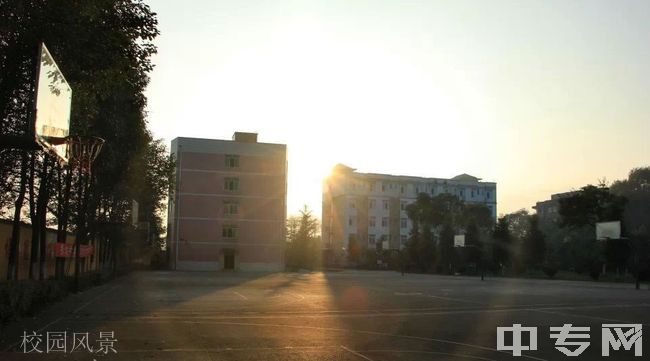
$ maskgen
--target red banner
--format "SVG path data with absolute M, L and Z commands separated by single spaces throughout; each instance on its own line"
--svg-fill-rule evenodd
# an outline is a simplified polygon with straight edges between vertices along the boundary
M 70 258 L 74 257 L 75 253 L 75 248 L 74 244 L 60 243 L 54 243 L 54 249 L 55 257 L 59 257 Z M 92 245 L 80 245 L 80 257 L 83 258 L 90 256 L 94 253 L 94 249 Z

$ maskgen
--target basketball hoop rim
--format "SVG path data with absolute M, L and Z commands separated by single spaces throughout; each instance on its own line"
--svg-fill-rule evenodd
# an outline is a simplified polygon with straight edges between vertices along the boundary
M 84 136 L 76 135 L 66 137 L 65 143 L 68 145 L 68 154 L 69 164 L 77 166 L 83 172 L 90 173 L 92 164 L 95 160 L 100 152 L 105 142 L 103 138 L 96 136 Z

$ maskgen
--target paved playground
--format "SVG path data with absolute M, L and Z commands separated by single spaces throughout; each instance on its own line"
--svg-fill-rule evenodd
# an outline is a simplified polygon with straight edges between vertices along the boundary
M 634 357 L 634 349 L 612 351 L 609 357 L 601 357 L 601 324 L 642 324 L 645 329 L 650 325 L 650 292 L 645 284 L 639 292 L 630 284 L 489 278 L 482 282 L 476 278 L 409 274 L 405 276 L 392 272 L 343 271 L 322 273 L 282 273 L 269 275 L 240 273 L 138 272 L 69 298 L 35 317 L 7 330 L 2 334 L 0 360 L 358 360 L 549 360 L 570 359 L 555 349 L 554 340 L 549 337 L 549 327 L 570 323 L 575 326 L 590 327 L 590 346 L 577 359 L 592 360 L 597 359 L 630 360 L 650 357 L 647 338 L 643 358 Z M 538 327 L 538 350 L 522 351 L 522 357 L 512 357 L 512 351 L 497 351 L 497 326 L 510 327 L 514 324 Z M 46 332 L 66 332 L 66 350 L 46 352 Z M 42 335 L 41 353 L 24 353 L 21 347 L 23 333 Z M 80 346 L 85 333 L 92 353 Z M 529 337 L 524 333 L 521 344 L 530 345 Z M 505 344 L 512 345 L 512 335 L 507 333 Z M 70 353 L 73 342 L 78 348 Z

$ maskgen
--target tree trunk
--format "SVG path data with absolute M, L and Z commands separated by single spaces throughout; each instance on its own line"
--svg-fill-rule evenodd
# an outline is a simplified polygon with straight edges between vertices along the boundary
M 14 206 L 14 213 L 8 261 L 7 280 L 18 280 L 18 265 L 20 241 L 21 225 L 20 219 L 27 186 L 27 153 L 22 151 L 21 166 L 21 174 L 19 191 Z
M 32 150 L 31 154 L 29 188 L 29 203 L 30 211 L 29 209 L 31 224 L 31 242 L 30 257 L 29 272 L 28 276 L 30 280 L 35 279 L 38 265 L 39 245 L 39 241 L 40 231 L 38 233 L 39 221 L 36 210 L 36 198 L 34 186 L 35 180 L 35 171 L 36 163 L 35 165 L 36 152 Z
M 61 166 L 59 166 L 59 196 L 57 208 L 57 219 L 58 223 L 57 234 L 57 243 L 61 243 L 65 244 L 67 240 L 70 209 L 70 196 L 72 181 L 72 172 L 69 168 L 65 172 L 65 184 L 63 187 L 63 170 Z M 56 271 L 55 269 L 56 279 L 60 280 L 65 277 L 65 267 L 66 257 L 56 257 Z
M 80 250 L 80 246 L 82 241 L 85 236 L 86 229 L 85 222 L 86 217 L 85 202 L 85 194 L 87 190 L 85 186 L 85 178 L 83 172 L 80 171 L 79 176 L 79 186 L 78 190 L 79 202 L 77 229 L 75 242 L 74 261 L 74 287 L 75 291 L 79 291 L 79 277 L 81 265 Z
M 47 256 L 47 226 L 46 222 L 47 210 L 47 205 L 49 201 L 49 183 L 51 171 L 49 171 L 50 156 L 45 153 L 43 161 L 43 168 L 41 173 L 37 206 L 37 216 L 39 220 L 38 226 L 39 226 L 37 230 L 31 230 L 39 232 L 40 245 L 39 280 L 44 280 L 46 277 L 46 271 L 45 267 Z

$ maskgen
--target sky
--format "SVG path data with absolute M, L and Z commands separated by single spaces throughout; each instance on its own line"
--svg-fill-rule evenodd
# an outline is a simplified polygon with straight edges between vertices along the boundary
M 320 216 L 322 181 L 337 162 L 365 172 L 449 178 L 464 172 L 497 184 L 499 215 L 530 207 L 554 193 L 577 189 L 585 185 L 625 178 L 631 168 L 650 165 L 650 1 L 567 1 L 561 0 L 495 1 L 362 1 L 358 0 L 290 1 L 148 0 L 149 6 L 158 14 L 160 36 L 154 41 L 158 48 L 148 90 L 148 122 L 155 136 L 170 142 L 175 136 L 230 139 L 234 131 L 258 132 L 260 142 L 288 144 L 288 214 L 295 214 L 305 204 Z

